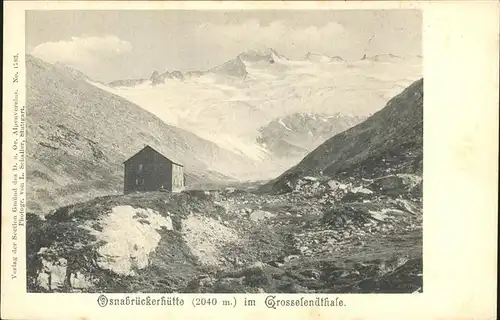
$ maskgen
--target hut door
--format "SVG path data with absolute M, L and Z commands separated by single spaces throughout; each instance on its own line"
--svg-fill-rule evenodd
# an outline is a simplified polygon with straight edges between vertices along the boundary
M 136 184 L 137 186 L 141 186 L 144 185 L 144 179 L 143 175 L 144 169 L 144 165 L 142 164 L 138 164 L 137 168 L 136 177 Z

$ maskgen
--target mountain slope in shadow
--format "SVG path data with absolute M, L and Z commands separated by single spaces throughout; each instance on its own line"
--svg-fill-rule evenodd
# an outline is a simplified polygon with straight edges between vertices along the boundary
M 295 166 L 264 186 L 263 190 L 285 191 L 288 184 L 306 176 L 323 175 L 332 177 L 339 176 L 354 176 L 366 178 L 371 178 L 393 173 L 411 173 L 422 174 L 423 146 L 423 78 L 415 82 L 398 95 L 391 99 L 383 109 L 374 114 L 365 121 L 347 130 L 332 137 L 310 153 Z

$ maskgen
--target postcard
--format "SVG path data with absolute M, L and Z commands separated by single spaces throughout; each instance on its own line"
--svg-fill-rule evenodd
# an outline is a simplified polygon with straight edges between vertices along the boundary
M 5 1 L 4 8 L 4 42 L 2 216 L 2 318 L 9 319 L 244 319 L 257 317 L 293 319 L 493 319 L 496 308 L 496 276 L 499 42 L 499 2 L 340 1 L 322 2 Z

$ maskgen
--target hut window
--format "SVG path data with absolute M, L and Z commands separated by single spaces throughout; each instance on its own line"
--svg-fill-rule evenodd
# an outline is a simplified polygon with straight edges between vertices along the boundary
M 141 173 L 143 169 L 143 164 L 138 164 L 138 171 L 136 172 Z

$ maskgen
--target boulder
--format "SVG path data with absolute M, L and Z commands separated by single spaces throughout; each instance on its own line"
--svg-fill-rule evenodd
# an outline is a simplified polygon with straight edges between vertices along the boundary
M 321 275 L 321 272 L 315 269 L 307 269 L 302 271 L 301 270 L 300 274 L 307 277 L 315 279 L 319 279 Z
M 355 187 L 350 190 L 351 192 L 359 194 L 365 194 L 370 195 L 368 194 L 373 194 L 373 191 L 367 188 L 363 187 Z
M 264 263 L 259 261 L 260 262 L 256 262 L 245 269 L 245 274 L 259 274 L 263 273 L 266 266 Z
M 243 284 L 243 277 L 239 278 L 222 278 L 217 280 L 214 285 L 214 292 L 217 293 L 244 293 L 246 292 L 245 288 Z
M 420 176 L 408 174 L 396 174 L 382 177 L 374 180 L 368 187 L 373 190 L 376 190 L 384 194 L 392 196 L 397 196 L 411 193 L 415 187 L 418 194 L 418 185 L 422 183 L 422 179 Z
M 373 193 L 374 192 L 369 189 L 361 187 L 357 187 L 359 188 L 353 188 L 348 191 L 347 192 L 342 198 L 341 201 L 346 202 L 361 201 L 372 198 Z
M 328 180 L 330 181 L 323 182 L 322 185 L 326 193 L 334 194 L 335 193 L 339 190 L 339 187 L 340 183 L 334 180 Z
M 275 217 L 275 214 L 272 213 L 267 211 L 261 210 L 254 210 L 256 211 L 251 212 L 249 216 L 249 219 L 256 222 L 259 221 L 261 221 L 270 218 Z
M 284 258 L 284 262 L 287 263 L 293 260 L 295 260 L 299 258 L 299 255 L 290 255 Z
M 63 258 L 60 258 L 54 261 L 48 260 L 47 261 L 43 256 L 41 260 L 42 267 L 38 275 L 37 280 L 37 285 L 47 290 L 60 290 L 64 288 L 66 279 L 67 267 L 67 260 Z
M 299 250 L 302 254 L 306 252 L 306 251 L 310 249 L 306 246 L 301 246 L 299 249 Z
M 310 176 L 307 176 L 303 178 L 304 180 L 309 181 L 317 181 L 318 179 L 318 178 Z
M 70 276 L 70 283 L 72 288 L 77 289 L 85 289 L 93 286 L 93 282 L 87 277 L 83 274 L 77 271 L 76 273 L 72 273 Z
M 421 199 L 423 196 L 423 181 L 421 181 L 418 183 L 413 187 L 409 190 L 410 194 L 413 198 Z
M 308 291 L 308 289 L 307 288 L 296 283 L 291 281 L 288 281 L 278 286 L 278 288 L 277 288 L 279 292 L 288 293 L 307 293 Z

